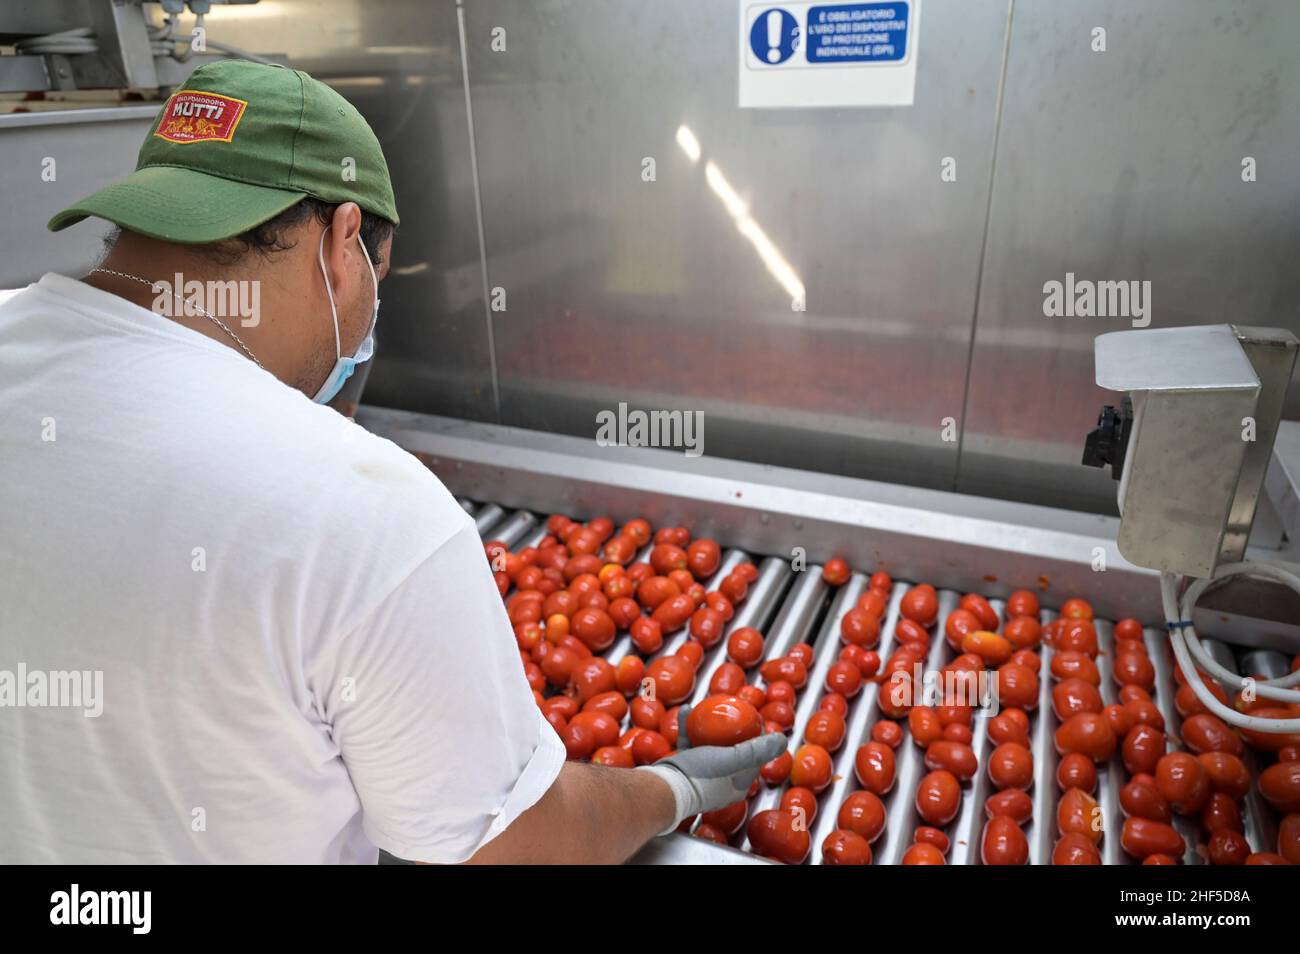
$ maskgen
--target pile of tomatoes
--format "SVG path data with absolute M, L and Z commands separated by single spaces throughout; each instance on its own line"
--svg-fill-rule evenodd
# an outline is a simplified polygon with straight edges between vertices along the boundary
M 878 644 L 881 622 L 892 583 L 887 574 L 877 573 L 857 605 L 870 607 L 870 616 L 862 630 L 842 637 L 843 645 L 836 661 L 828 667 L 818 705 L 802 729 L 802 741 L 792 754 L 789 750 L 763 767 L 759 776 L 770 788 L 784 787 L 778 807 L 754 813 L 746 830 L 751 851 L 789 865 L 805 862 L 811 850 L 810 827 L 819 809 L 819 799 L 835 778 L 833 756 L 844 744 L 847 717 L 853 702 L 868 682 L 879 677 L 880 656 L 869 648 Z M 794 728 L 794 703 L 807 686 L 814 648 L 806 643 L 798 643 L 784 656 L 768 658 L 759 669 L 763 687 L 745 687 L 765 694 L 766 702 L 761 711 L 768 731 L 791 732 Z M 878 821 L 853 815 L 847 803 L 838 816 L 839 826 L 822 845 L 823 858 L 830 864 L 868 864 L 871 857 L 870 843 L 883 827 L 883 809 Z M 738 833 L 748 811 L 745 802 L 705 815 L 695 834 L 711 837 L 715 829 L 729 836 Z M 832 586 L 844 585 L 852 573 L 843 560 L 831 560 L 823 569 L 823 578 Z M 737 826 L 728 833 L 729 822 Z
M 1179 732 L 1184 751 L 1169 751 L 1163 723 L 1146 725 L 1140 721 L 1125 732 L 1120 750 L 1128 780 L 1120 791 L 1121 808 L 1126 816 L 1120 842 L 1127 853 L 1145 864 L 1176 864 L 1186 849 L 1185 841 L 1171 823 L 1175 814 L 1195 823 L 1198 853 L 1212 865 L 1300 863 L 1300 734 L 1282 735 L 1235 730 L 1205 708 L 1178 667 L 1173 667 L 1178 688 L 1173 702 L 1182 720 Z M 1245 760 L 1247 746 L 1257 750 L 1254 759 L 1274 755 L 1278 760 L 1258 775 L 1259 793 L 1282 815 L 1276 852 L 1252 852 L 1244 834 L 1240 803 L 1252 786 L 1252 776 Z M 1139 652 L 1141 629 L 1133 620 L 1116 624 L 1115 675 L 1126 708 L 1134 698 L 1142 700 L 1151 686 L 1143 677 L 1141 686 L 1134 680 L 1146 670 L 1122 662 L 1127 654 Z M 1224 704 L 1264 718 L 1292 718 L 1300 709 L 1264 700 L 1248 702 L 1240 696 L 1231 704 L 1222 688 L 1197 672 L 1206 688 Z
M 996 673 L 1001 711 L 988 722 L 989 749 L 984 770 L 992 787 L 980 847 L 985 864 L 1024 864 L 1029 850 L 1022 827 L 1033 816 L 1031 722 L 1040 698 L 1041 645 L 1050 646 L 1051 703 L 1058 759 L 1055 864 L 1100 864 L 1101 814 L 1096 798 L 1099 763 L 1122 764 L 1128 778 L 1118 794 L 1125 819 L 1119 838 L 1124 851 L 1147 864 L 1176 864 L 1186 848 L 1172 816 L 1198 820 L 1199 852 L 1212 863 L 1300 864 L 1300 737 L 1234 731 L 1204 707 L 1175 665 L 1183 751 L 1176 751 L 1154 699 L 1155 673 L 1139 622 L 1127 618 L 1115 624 L 1112 663 L 1118 702 L 1104 705 L 1097 659 L 1101 649 L 1091 607 L 1082 599 L 1067 600 L 1052 623 L 1041 625 L 1038 598 L 1027 590 L 1009 597 L 1003 620 L 983 596 L 967 593 L 940 626 L 952 656 L 943 673 Z M 580 523 L 556 514 L 539 544 L 513 553 L 497 540 L 485 545 L 537 703 L 566 746 L 569 758 L 622 767 L 653 763 L 676 749 L 680 706 L 694 694 L 705 653 L 725 640 L 725 659 L 711 674 L 707 696 L 691 712 L 686 728 L 693 744 L 735 744 L 763 732 L 794 732 L 796 701 L 808 685 L 815 649 L 801 642 L 780 656 L 766 656 L 763 633 L 730 622 L 760 574 L 752 562 L 742 562 L 723 575 L 720 545 L 680 527 L 654 528 L 641 518 L 618 529 L 606 517 Z M 927 771 L 914 792 L 918 824 L 903 864 L 943 864 L 950 844 L 944 829 L 958 815 L 964 791 L 982 768 L 972 744 L 973 706 L 947 698 L 934 706 L 911 704 L 907 690 L 917 667 L 926 665 L 938 619 L 938 593 L 925 583 L 903 593 L 887 661 L 878 652 L 893 582 L 880 572 L 839 620 L 840 649 L 797 744 L 766 765 L 745 799 L 682 824 L 697 837 L 733 845 L 744 831 L 751 851 L 792 865 L 811 854 L 809 828 L 834 777 L 834 755 L 843 746 L 849 712 L 865 685 L 877 683 L 880 716 L 853 758 L 858 787 L 837 807 L 836 826 L 820 846 L 826 864 L 867 865 L 887 820 L 885 800 L 895 785 L 895 754 L 906 733 L 922 749 Z M 1240 803 L 1254 781 L 1243 757 L 1246 745 L 1271 762 L 1257 780 L 1260 793 L 1282 816 L 1276 852 L 1251 852 L 1243 833 Z M 1233 698 L 1207 678 L 1203 683 L 1225 704 L 1265 717 L 1294 718 L 1300 707 Z M 782 790 L 778 808 L 750 814 L 750 803 L 762 784 Z M 847 562 L 834 558 L 821 569 L 827 585 L 842 586 L 853 576 Z M 619 658 L 604 658 L 622 633 L 632 648 Z
M 1253 784 L 1245 761 L 1242 735 L 1205 709 L 1176 665 L 1173 669 L 1179 685 L 1173 704 L 1183 720 L 1179 732 L 1184 750 L 1173 750 L 1177 740 L 1167 737 L 1164 717 L 1152 697 L 1157 685 L 1140 622 L 1126 618 L 1115 623 L 1111 666 L 1119 701 L 1104 706 L 1100 693 L 1101 678 L 1095 662 L 1098 652 L 1091 608 L 1081 599 L 1063 605 L 1061 617 L 1049 625 L 1045 639 L 1055 647 L 1050 667 L 1056 682 L 1051 697 L 1059 727 L 1054 736 L 1061 759 L 1056 777 L 1063 792 L 1057 811 L 1059 838 L 1052 856 L 1055 864 L 1101 864 L 1097 845 L 1104 835 L 1096 799 L 1096 764 L 1118 758 L 1128 779 L 1118 793 L 1124 821 L 1119 836 L 1122 850 L 1145 865 L 1177 865 L 1186 851 L 1186 841 L 1172 822 L 1176 814 L 1198 823 L 1198 852 L 1212 865 L 1285 863 L 1300 858 L 1300 815 L 1286 815 L 1281 824 L 1278 852 L 1252 853 L 1244 834 L 1240 803 Z M 1280 762 L 1260 775 L 1260 792 L 1284 815 L 1300 805 L 1300 752 L 1295 737 L 1250 733 L 1256 743 L 1279 753 Z M 1266 703 L 1255 710 L 1279 719 L 1293 713 Z M 1207 687 L 1227 705 L 1226 693 L 1206 679 Z
M 779 808 L 756 813 L 747 831 L 751 847 L 757 853 L 791 864 L 802 863 L 810 853 L 811 843 L 808 831 L 820 808 L 820 798 L 834 779 L 834 755 L 844 744 L 848 714 L 865 685 L 880 678 L 880 657 L 874 649 L 879 643 L 882 623 L 893 584 L 889 575 L 879 571 L 870 577 L 867 589 L 841 619 L 839 657 L 828 667 L 817 708 L 808 718 L 799 749 L 764 768 L 763 779 L 770 785 L 790 784 L 782 793 Z M 824 840 L 820 852 L 825 863 L 834 865 L 866 865 L 872 861 L 871 845 L 883 831 L 886 813 L 878 796 L 867 790 L 851 794 L 838 809 L 837 826 Z M 841 586 L 850 579 L 851 570 L 846 562 L 837 558 L 823 566 L 823 579 L 832 586 Z M 762 671 L 769 693 L 780 683 L 783 673 L 769 661 Z M 889 754 L 892 786 L 892 749 Z
M 1103 815 L 1096 797 L 1099 764 L 1110 762 L 1120 743 L 1130 731 L 1147 747 L 1163 726 L 1163 718 L 1148 694 L 1154 683 L 1154 670 L 1146 657 L 1141 626 L 1134 620 L 1121 620 L 1115 630 L 1129 638 L 1115 659 L 1114 674 L 1120 683 L 1119 702 L 1105 705 L 1101 693 L 1101 676 L 1096 661 L 1101 650 L 1090 604 L 1078 598 L 1065 601 L 1059 616 L 1047 625 L 1043 638 L 1053 649 L 1049 670 L 1054 681 L 1050 702 L 1058 726 L 1053 737 L 1060 758 L 1055 778 L 1061 793 L 1056 812 L 1057 841 L 1052 854 L 1053 865 L 1101 865 L 1100 842 L 1104 835 Z
M 583 524 L 557 514 L 547 520 L 547 535 L 537 544 L 513 553 L 499 541 L 489 541 L 484 547 L 514 630 L 524 671 L 541 711 L 563 740 L 570 759 L 624 767 L 651 763 L 675 750 L 679 705 L 691 696 L 705 651 L 720 641 L 727 624 L 759 573 L 753 563 L 741 562 L 707 591 L 705 585 L 719 570 L 723 558 L 717 542 L 707 538 L 693 539 L 684 527 L 665 527 L 655 533 L 646 519 L 631 520 L 616 533 L 612 520 L 600 517 Z M 738 667 L 755 664 L 762 651 L 762 636 L 753 630 L 737 629 L 728 648 Z M 626 632 L 634 649 L 614 663 L 602 656 Z M 687 629 L 690 635 L 675 653 L 660 654 L 667 639 Z M 649 546 L 647 561 L 632 563 L 638 553 Z
M 984 767 L 995 793 L 985 803 L 986 823 L 981 842 L 982 860 L 989 865 L 1022 864 L 1028 859 L 1028 843 L 1021 827 L 1032 816 L 1033 804 L 1026 792 L 1033 780 L 1033 758 L 1029 746 L 1029 715 L 1038 705 L 1040 660 L 1036 650 L 1041 640 L 1038 599 L 1030 591 L 1017 591 L 1008 599 L 1005 625 L 986 597 L 968 592 L 944 621 L 943 636 L 954 656 L 941 670 L 943 692 L 937 706 L 913 705 L 907 714 L 909 732 L 914 743 L 924 749 L 928 773 L 919 781 L 914 801 L 920 821 L 902 863 L 922 865 L 944 864 L 950 840 L 942 830 L 959 814 L 964 791 L 981 769 L 972 745 L 974 704 L 978 700 L 980 677 L 986 670 L 995 673 L 1003 711 L 989 722 L 988 732 L 994 746 Z M 903 599 L 901 623 L 929 629 L 935 625 L 938 606 L 933 587 L 924 584 L 911 589 Z
M 809 851 L 808 834 L 795 808 L 757 813 L 749 820 L 750 801 L 759 791 L 760 782 L 775 788 L 790 779 L 822 787 L 830 780 L 830 759 L 818 760 L 807 745 L 792 753 L 788 749 L 761 768 L 760 776 L 745 798 L 733 804 L 701 815 L 695 836 L 726 844 L 745 830 L 754 852 L 791 864 L 801 863 Z M 728 709 L 738 701 L 754 704 L 764 732 L 789 733 L 794 725 L 794 707 L 799 694 L 806 688 L 814 650 L 806 643 L 795 644 L 786 655 L 769 658 L 757 668 L 763 685 L 746 683 L 747 676 L 730 657 L 715 672 L 709 686 L 710 694 L 691 714 L 692 719 L 701 707 Z M 729 738 L 718 729 L 706 729 L 703 738 L 706 744 L 730 744 Z M 687 728 L 693 744 L 699 741 L 694 731 Z M 733 638 L 743 627 L 732 632 Z M 820 779 L 824 768 L 825 780 Z

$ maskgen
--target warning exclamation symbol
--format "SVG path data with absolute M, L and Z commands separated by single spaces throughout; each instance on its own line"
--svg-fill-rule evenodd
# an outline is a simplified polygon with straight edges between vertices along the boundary
M 782 36 L 782 11 L 773 9 L 766 14 L 766 19 L 768 46 L 767 58 L 769 62 L 774 64 L 780 61 L 782 55 L 780 48 Z

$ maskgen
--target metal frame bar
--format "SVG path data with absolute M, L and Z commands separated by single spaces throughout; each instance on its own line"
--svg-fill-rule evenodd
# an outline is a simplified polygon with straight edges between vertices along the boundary
M 1087 593 L 1100 617 L 1136 617 L 1147 624 L 1164 625 L 1156 573 L 1125 561 L 1114 544 L 1119 521 L 1111 517 L 702 456 L 694 459 L 668 450 L 599 446 L 592 440 L 366 406 L 359 411 L 359 423 L 422 458 L 454 494 L 544 514 L 560 510 L 578 518 L 603 514 L 620 521 L 643 515 L 657 525 L 683 523 L 752 554 L 791 557 L 791 546 L 803 547 L 810 563 L 841 555 L 857 566 L 883 569 L 902 579 L 925 579 L 939 587 L 1003 598 L 1019 587 L 1037 590 L 1045 606 L 1055 606 L 1072 595 Z M 1215 612 L 1204 634 L 1246 637 L 1249 644 L 1297 645 L 1300 628 Z

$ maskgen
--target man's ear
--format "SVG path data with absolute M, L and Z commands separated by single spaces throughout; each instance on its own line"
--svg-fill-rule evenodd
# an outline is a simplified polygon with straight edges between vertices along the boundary
M 355 202 L 346 202 L 336 208 L 325 233 L 323 251 L 325 266 L 329 274 L 336 302 L 349 301 L 354 292 L 355 272 L 349 267 L 352 262 L 352 256 L 359 254 L 358 239 L 362 217 L 360 207 Z

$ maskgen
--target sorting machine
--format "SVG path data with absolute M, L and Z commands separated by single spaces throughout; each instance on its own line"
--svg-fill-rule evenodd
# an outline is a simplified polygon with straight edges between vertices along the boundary
M 895 579 L 879 652 L 888 657 L 903 594 L 916 582 L 930 582 L 939 590 L 939 611 L 928 666 L 940 667 L 955 655 L 944 637 L 943 623 L 964 592 L 982 593 L 1002 615 L 1006 595 L 1021 587 L 1039 592 L 1046 624 L 1067 597 L 1086 597 L 1097 613 L 1103 700 L 1114 703 L 1117 690 L 1110 668 L 1113 620 L 1139 618 L 1157 677 L 1153 698 L 1164 718 L 1171 746 L 1181 746 L 1170 637 L 1162 581 L 1181 587 L 1188 577 L 1212 578 L 1191 626 L 1171 627 L 1227 672 L 1286 680 L 1290 660 L 1300 649 L 1300 601 L 1279 579 L 1239 569 L 1272 565 L 1293 574 L 1300 507 L 1300 425 L 1278 420 L 1297 341 L 1289 333 L 1226 326 L 1117 334 L 1097 339 L 1098 383 L 1122 393 L 1121 409 L 1107 408 L 1083 455 L 1088 463 L 1112 466 L 1119 485 L 1121 518 L 1109 517 L 645 448 L 598 446 L 595 441 L 364 406 L 358 422 L 418 455 L 461 500 L 483 536 L 517 549 L 542 539 L 546 514 L 649 520 L 654 526 L 683 525 L 724 545 L 724 559 L 713 584 L 744 559 L 758 564 L 760 576 L 728 626 L 754 626 L 764 633 L 769 657 L 805 641 L 816 651 L 807 691 L 800 695 L 792 737 L 798 739 L 817 704 L 818 688 L 841 649 L 838 624 L 878 569 Z M 1040 704 L 1031 714 L 1034 815 L 1027 828 L 1031 863 L 1047 863 L 1056 840 L 1056 719 L 1051 704 L 1050 647 L 1044 646 Z M 856 787 L 853 756 L 879 716 L 879 686 L 870 682 L 850 704 L 845 742 L 835 754 L 835 776 L 810 824 L 813 865 L 843 799 Z M 921 750 L 906 739 L 897 752 L 897 781 L 885 799 L 888 824 L 874 848 L 875 863 L 899 863 L 919 822 L 912 800 L 925 770 Z M 678 833 L 655 841 L 637 857 L 645 863 L 762 863 L 747 850 L 743 827 L 730 848 Z M 977 864 L 989 781 L 982 771 L 965 787 L 960 812 L 948 827 L 950 864 Z M 1099 768 L 1097 797 L 1103 816 L 1102 861 L 1130 863 L 1121 848 L 1119 791 L 1127 776 L 1118 756 Z M 1253 788 L 1243 804 L 1244 832 L 1254 851 L 1273 851 L 1279 819 Z M 1274 546 L 1246 545 L 1260 499 L 1285 525 Z M 833 590 L 822 579 L 819 564 L 834 555 L 846 558 L 856 570 L 848 584 Z M 1193 819 L 1177 818 L 1189 865 L 1202 862 L 1204 837 Z M 692 701 L 703 699 L 712 673 L 725 659 L 725 639 L 706 652 Z M 974 719 L 972 746 L 982 766 L 991 748 L 985 718 Z M 762 787 L 750 811 L 776 806 L 783 787 Z M 612 663 L 633 650 L 625 634 L 605 654 Z M 680 631 L 660 651 L 672 654 L 689 636 Z M 1254 418 L 1253 441 L 1241 438 L 1242 417 Z

